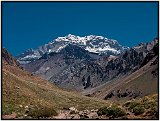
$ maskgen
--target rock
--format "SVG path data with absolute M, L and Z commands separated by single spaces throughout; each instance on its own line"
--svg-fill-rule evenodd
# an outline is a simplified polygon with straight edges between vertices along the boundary
M 74 107 L 70 107 L 69 110 L 74 111 L 77 109 Z
M 94 119 L 98 118 L 98 116 L 97 112 L 92 112 L 88 114 L 88 115 L 90 119 Z
M 89 116 L 87 115 L 80 115 L 80 119 L 89 119 Z
M 20 105 L 18 106 L 21 108 L 24 106 Z
M 15 87 L 16 89 L 20 89 L 20 87 L 16 86 Z
M 91 112 L 97 112 L 99 110 L 97 109 L 92 109 Z
M 75 107 L 71 107 L 68 109 L 72 112 L 73 112 L 77 113 L 78 111 Z
M 80 119 L 80 115 L 76 114 L 71 114 L 73 115 L 70 115 L 68 119 Z
M 83 113 L 85 114 L 89 114 L 89 110 L 84 110 Z
M 8 115 L 2 115 L 2 119 L 15 119 L 17 115 L 17 114 L 13 112 L 12 114 Z
M 82 115 L 83 113 L 83 111 L 79 111 L 79 115 Z
M 112 98 L 114 95 L 113 91 L 112 90 L 109 94 L 108 93 L 104 99 L 107 100 L 108 98 Z

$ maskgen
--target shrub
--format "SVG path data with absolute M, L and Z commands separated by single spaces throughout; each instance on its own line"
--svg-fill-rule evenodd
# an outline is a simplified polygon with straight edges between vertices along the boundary
M 133 112 L 135 115 L 139 115 L 143 113 L 144 113 L 145 110 L 144 107 L 139 105 L 140 106 L 137 106 L 133 108 Z
M 127 115 L 126 114 L 126 112 L 122 109 L 117 106 L 112 106 L 110 107 L 106 108 L 108 107 L 106 107 L 99 109 L 97 113 L 99 115 L 104 115 L 108 116 L 119 117 Z
M 129 110 L 131 110 L 135 107 L 140 105 L 140 103 L 135 101 L 130 101 L 132 102 L 127 102 L 122 106 L 128 107 Z
M 11 104 L 2 104 L 2 114 L 4 115 L 13 114 L 11 113 L 15 111 L 15 106 L 14 106 Z
M 108 108 L 108 116 L 119 117 L 127 115 L 126 114 L 126 112 L 122 109 L 116 106 L 112 106 Z
M 131 102 L 127 101 L 129 102 L 126 102 L 124 105 L 123 103 L 123 107 L 129 107 L 129 106 Z
M 29 110 L 28 115 L 29 116 L 33 117 L 34 118 L 39 118 L 37 119 L 41 118 L 44 118 L 49 117 L 55 115 L 57 115 L 57 112 L 52 108 L 43 107 L 39 108 L 35 107 L 37 108 L 33 108 Z
M 150 115 L 151 115 L 153 119 L 158 119 L 159 117 L 159 115 L 158 106 L 153 106 L 155 107 L 152 107 L 150 111 Z
M 150 101 L 146 102 L 144 104 L 145 109 L 150 109 L 148 108 L 154 107 L 155 103 L 156 102 Z
M 97 112 L 98 116 L 105 115 L 106 115 L 107 111 L 108 111 L 108 107 L 102 107 L 104 108 L 100 108 Z

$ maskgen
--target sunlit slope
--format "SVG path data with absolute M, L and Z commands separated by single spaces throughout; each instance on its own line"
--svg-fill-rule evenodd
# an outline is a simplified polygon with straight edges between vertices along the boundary
M 55 110 L 66 108 L 68 108 L 72 106 L 76 107 L 78 109 L 92 109 L 101 107 L 105 105 L 107 105 L 106 101 L 96 99 L 83 96 L 79 94 L 72 92 L 68 92 L 60 89 L 47 81 L 33 75 L 25 71 L 14 66 L 6 65 L 5 65 L 2 70 L 3 74 L 2 85 L 2 96 L 3 114 L 9 114 L 13 112 L 22 112 L 26 109 L 22 107 L 28 106 L 31 107 L 50 107 L 54 109 Z

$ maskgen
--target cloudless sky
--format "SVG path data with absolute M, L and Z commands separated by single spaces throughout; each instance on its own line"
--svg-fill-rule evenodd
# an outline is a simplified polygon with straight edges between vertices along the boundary
M 36 49 L 37 47 L 47 43 L 60 36 L 65 36 L 69 34 L 72 34 L 80 36 L 93 35 L 99 35 L 104 36 L 111 39 L 116 39 L 120 44 L 131 47 L 136 45 L 142 42 L 148 42 L 152 40 L 156 37 L 158 37 L 158 2 L 2 2 L 2 46 L 8 49 L 11 54 L 17 55 L 23 52 L 27 49 L 32 48 Z

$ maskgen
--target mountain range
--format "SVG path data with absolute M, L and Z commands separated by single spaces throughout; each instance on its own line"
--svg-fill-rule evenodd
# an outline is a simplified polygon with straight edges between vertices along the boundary
M 114 49 L 111 50 L 118 50 L 117 47 L 122 47 L 120 52 L 121 53 L 112 53 L 116 51 L 103 51 L 106 55 L 102 55 L 102 50 L 100 53 L 97 53 L 86 50 L 86 49 L 90 45 L 86 44 L 88 46 L 87 47 L 81 46 L 75 36 L 67 35 L 73 39 L 69 39 L 69 44 L 68 42 L 68 38 L 66 37 L 58 38 L 58 43 L 60 42 L 65 43 L 67 40 L 67 44 L 57 51 L 53 51 L 47 52 L 37 59 L 32 61 L 32 62 L 25 64 L 23 66 L 26 70 L 31 72 L 34 74 L 39 75 L 45 79 L 49 80 L 52 83 L 56 84 L 56 85 L 62 87 L 60 88 L 75 89 L 80 91 L 84 91 L 86 89 L 91 88 L 89 89 L 94 88 L 114 79 L 123 78 L 123 77 L 132 73 L 139 69 L 144 65 L 145 58 L 150 51 L 151 51 L 158 41 L 157 39 L 154 40 L 149 43 L 142 43 L 137 46 L 125 50 L 123 49 L 124 47 L 120 45 L 114 43 L 119 43 L 117 42 L 112 40 L 108 41 L 112 44 L 108 45 Z M 104 44 L 109 44 L 105 42 L 103 37 L 99 38 L 99 36 L 96 36 L 98 40 L 96 40 L 98 45 L 98 49 L 103 47 L 99 45 L 99 41 L 103 39 Z M 89 43 L 94 43 L 94 39 L 92 39 L 93 40 Z M 52 50 L 55 50 L 53 46 Z M 77 42 L 79 44 L 74 44 Z
M 79 46 L 87 51 L 94 53 L 96 53 L 100 55 L 117 55 L 123 52 L 128 49 L 130 48 L 125 46 L 120 45 L 117 41 L 113 39 L 109 39 L 102 36 L 90 35 L 83 37 L 78 36 L 70 34 L 64 37 L 59 37 L 56 39 L 55 39 L 47 44 L 45 44 L 42 46 L 41 46 L 34 50 L 35 49 L 29 49 L 25 51 L 25 52 L 21 54 L 16 57 L 18 61 L 22 64 L 28 63 L 37 59 L 43 56 L 45 53 L 58 52 L 62 49 L 66 47 L 66 46 L 70 44 Z
M 81 37 L 70 34 L 64 37 L 60 37 L 34 50 L 30 49 L 19 55 L 15 59 L 4 47 L 2 50 L 2 113 L 3 119 L 79 119 L 159 119 L 158 102 L 158 80 L 159 70 L 158 66 L 159 62 L 159 43 L 157 38 L 148 43 L 141 43 L 138 45 L 131 48 L 120 45 L 118 41 L 100 36 L 91 35 L 83 37 Z

